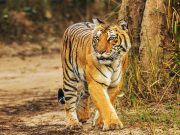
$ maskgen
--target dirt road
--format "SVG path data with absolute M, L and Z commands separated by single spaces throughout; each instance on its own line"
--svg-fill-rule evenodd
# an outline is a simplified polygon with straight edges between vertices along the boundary
M 127 126 L 123 129 L 119 131 L 115 131 L 103 132 L 99 129 L 92 129 L 91 124 L 91 120 L 86 124 L 83 125 L 83 130 L 73 131 L 75 130 L 67 130 L 65 127 L 65 113 L 62 105 L 57 102 L 57 89 L 62 86 L 62 72 L 60 58 L 60 54 L 48 55 L 44 55 L 28 57 L 20 58 L 21 57 L 16 57 L 0 58 L 0 135 L 64 135 L 73 134 L 77 135 L 81 134 L 98 135 L 129 135 L 127 134 L 140 135 L 149 134 L 148 129 L 144 129 L 136 127 L 129 127 Z

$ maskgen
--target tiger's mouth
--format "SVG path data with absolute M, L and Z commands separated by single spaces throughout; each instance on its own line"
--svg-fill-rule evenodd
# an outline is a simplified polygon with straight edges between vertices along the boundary
M 108 65 L 112 63 L 114 59 L 115 58 L 110 57 L 106 57 L 100 56 L 101 57 L 97 57 L 98 62 L 101 64 Z
M 108 60 L 112 61 L 114 59 L 111 57 L 107 57 L 107 58 L 102 56 L 101 57 L 97 57 L 98 60 L 104 60 L 104 61 Z

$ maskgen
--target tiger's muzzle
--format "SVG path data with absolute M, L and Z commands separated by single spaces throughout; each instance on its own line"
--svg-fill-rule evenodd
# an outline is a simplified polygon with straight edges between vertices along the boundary
M 113 58 L 112 57 L 108 57 L 106 58 L 102 56 L 101 57 L 97 57 L 98 60 L 111 60 L 112 62 Z
M 114 58 L 112 53 L 107 53 L 109 54 L 105 53 L 101 54 L 100 53 L 96 53 L 96 57 L 99 63 L 102 64 L 108 65 L 112 63 L 115 58 Z

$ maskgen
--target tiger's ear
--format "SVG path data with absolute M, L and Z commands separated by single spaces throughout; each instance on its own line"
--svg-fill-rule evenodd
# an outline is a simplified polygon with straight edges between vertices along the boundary
M 119 27 L 123 30 L 128 31 L 128 24 L 125 20 L 122 20 L 118 21 L 118 23 Z
M 93 19 L 93 23 L 95 24 L 95 27 L 99 26 L 101 24 L 105 24 L 105 22 L 97 18 L 95 19 Z

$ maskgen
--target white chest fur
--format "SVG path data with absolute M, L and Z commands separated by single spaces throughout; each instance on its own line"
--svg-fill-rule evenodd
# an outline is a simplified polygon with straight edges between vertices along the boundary
M 117 70 L 119 71 L 114 72 L 111 78 L 111 82 L 110 87 L 113 87 L 118 85 L 122 78 L 122 74 L 121 70 Z
M 113 68 L 114 70 L 111 77 L 111 82 L 110 87 L 113 87 L 118 85 L 122 78 L 122 69 L 121 71 L 122 66 L 120 61 L 116 61 L 118 62 L 114 63 Z

